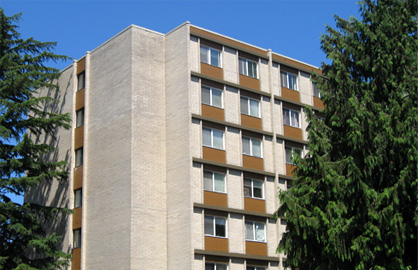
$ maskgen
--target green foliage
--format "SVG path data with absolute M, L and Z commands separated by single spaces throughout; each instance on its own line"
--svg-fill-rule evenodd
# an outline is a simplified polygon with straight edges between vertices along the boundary
M 55 179 L 65 180 L 67 175 L 65 168 L 66 163 L 62 161 L 47 161 L 46 157 L 55 150 L 50 144 L 35 141 L 40 135 L 53 137 L 57 127 L 69 128 L 69 115 L 49 112 L 42 108 L 57 101 L 49 97 L 39 97 L 38 89 L 58 90 L 53 81 L 59 77 L 59 70 L 43 65 L 47 62 L 63 60 L 67 57 L 53 54 L 55 43 L 49 42 L 40 42 L 30 38 L 25 40 L 20 38 L 16 24 L 20 19 L 20 14 L 9 17 L 5 16 L 4 12 L 0 7 L 0 171 L 1 176 L 0 193 L 0 269 L 58 269 L 68 265 L 69 254 L 59 251 L 57 247 L 61 239 L 58 235 L 46 233 L 42 225 L 68 214 L 69 210 L 60 208 L 48 207 L 30 203 L 25 203 L 21 205 L 10 200 L 9 194 L 21 196 L 29 188 L 35 188 L 44 181 L 51 181 Z
M 277 250 L 287 254 L 287 264 L 302 269 L 417 269 L 417 241 L 418 127 L 418 75 L 417 2 L 401 0 L 360 1 L 361 21 L 355 18 L 347 20 L 336 17 L 338 30 L 327 27 L 327 34 L 322 36 L 322 48 L 332 63 L 322 65 L 323 75 L 314 75 L 314 80 L 321 91 L 326 108 L 324 121 L 318 120 L 309 108 L 308 114 L 309 154 L 303 159 L 297 159 L 296 182 L 291 189 L 280 193 L 279 197 L 281 204 L 276 215 L 287 218 L 287 229 Z

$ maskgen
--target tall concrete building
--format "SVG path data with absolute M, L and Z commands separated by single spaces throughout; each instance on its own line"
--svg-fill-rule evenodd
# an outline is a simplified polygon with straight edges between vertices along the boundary
M 194 26 L 187 22 L 166 34 L 162 34 L 136 26 L 130 26 L 64 70 L 59 81 L 60 91 L 57 96 L 62 104 L 54 110 L 70 113 L 74 121 L 72 130 L 59 130 L 54 144 L 59 148 L 55 158 L 69 160 L 70 176 L 68 183 L 45 184 L 40 191 L 28 194 L 26 199 L 74 208 L 74 213 L 54 228 L 64 234 L 63 250 L 73 253 L 71 269 L 110 269 L 281 270 L 285 268 L 286 255 L 275 252 L 282 234 L 286 229 L 286 221 L 282 219 L 274 220 L 272 216 L 279 206 L 278 191 L 288 189 L 292 182 L 292 154 L 306 154 L 307 137 L 304 105 L 319 111 L 324 107 L 310 79 L 312 71 L 321 72 L 318 68 L 264 49 Z

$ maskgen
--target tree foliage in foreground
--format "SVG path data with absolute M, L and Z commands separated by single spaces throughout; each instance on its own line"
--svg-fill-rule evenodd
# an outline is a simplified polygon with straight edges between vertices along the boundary
M 38 97 L 36 89 L 43 89 L 57 90 L 57 86 L 52 83 L 59 75 L 59 70 L 45 66 L 45 62 L 63 60 L 67 58 L 50 52 L 54 49 L 55 43 L 49 42 L 40 42 L 31 38 L 23 40 L 17 30 L 17 23 L 20 19 L 20 14 L 8 17 L 4 13 L 0 7 L 0 173 L 1 177 L 0 188 L 0 269 L 58 269 L 68 264 L 69 255 L 58 250 L 57 247 L 62 239 L 55 234 L 47 234 L 42 225 L 56 217 L 58 213 L 65 214 L 68 210 L 28 203 L 20 204 L 11 201 L 10 194 L 21 196 L 29 188 L 34 188 L 43 181 L 51 181 L 55 179 L 66 179 L 65 162 L 59 161 L 48 162 L 44 157 L 54 151 L 50 145 L 33 141 L 36 137 L 42 134 L 52 137 L 57 127 L 69 128 L 69 115 L 49 113 L 42 109 L 47 102 L 56 102 L 48 97 Z
M 296 158 L 296 181 L 291 189 L 280 193 L 279 198 L 282 204 L 276 215 L 287 218 L 287 228 L 277 250 L 287 255 L 287 264 L 304 270 L 315 269 L 417 269 L 417 212 L 418 120 L 417 1 L 392 0 L 360 1 L 361 20 L 354 18 L 347 20 L 336 17 L 338 30 L 327 27 L 327 33 L 322 36 L 322 48 L 331 63 L 322 65 L 323 75 L 313 77 L 323 95 L 325 120 L 320 120 L 308 109 L 309 152 L 304 159 Z

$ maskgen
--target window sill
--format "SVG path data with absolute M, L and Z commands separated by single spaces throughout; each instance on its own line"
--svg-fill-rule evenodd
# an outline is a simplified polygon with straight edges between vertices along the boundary
M 203 236 L 208 237 L 215 238 L 224 239 L 228 239 L 228 237 L 217 236 L 211 235 L 206 235 L 206 234 Z
M 252 240 L 246 239 L 246 242 L 251 242 L 260 243 L 267 244 L 267 242 L 265 240 L 263 241 Z
M 254 79 L 259 80 L 259 78 L 257 77 L 253 77 L 245 74 L 239 73 L 240 75 L 248 77 Z
M 287 124 L 284 124 L 282 125 L 294 128 L 301 129 L 301 127 L 292 126 Z
M 215 191 L 207 190 L 203 189 L 205 190 L 203 191 L 210 192 L 221 194 L 225 194 L 226 196 L 227 192 L 225 192 Z
M 208 104 L 204 103 L 200 103 L 203 105 L 209 106 L 215 108 L 224 110 L 223 109 L 225 108 L 221 107 L 220 107 Z
M 265 198 L 260 198 L 254 197 L 244 196 L 244 198 L 255 199 L 256 200 L 265 201 Z
M 222 66 L 218 66 L 203 62 L 199 62 L 202 64 L 204 64 L 215 68 L 222 69 Z
M 244 153 L 241 155 L 250 157 L 254 158 L 263 159 L 263 157 L 254 156 L 249 154 L 244 154 Z
M 259 116 L 255 116 L 247 114 L 241 113 L 241 115 L 246 115 L 244 116 L 252 117 L 257 119 L 261 119 L 261 117 Z
M 203 145 L 203 147 L 214 149 L 222 151 L 225 151 L 225 149 L 213 147 L 211 146 Z

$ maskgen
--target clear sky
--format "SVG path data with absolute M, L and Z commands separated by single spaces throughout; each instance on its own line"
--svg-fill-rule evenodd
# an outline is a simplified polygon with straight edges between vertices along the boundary
M 255 0 L 251 1 L 241 0 L 191 0 L 185 1 L 167 0 L 28 0 L 0 0 L 0 5 L 4 10 L 7 16 L 21 12 L 23 19 L 20 24 L 20 31 L 23 37 L 32 37 L 41 41 L 57 41 L 56 53 L 63 54 L 78 59 L 127 27 L 133 24 L 159 32 L 166 33 L 188 20 L 194 25 L 252 44 L 265 49 L 271 49 L 275 52 L 319 67 L 326 58 L 324 54 L 320 49 L 320 35 L 325 32 L 325 25 L 335 26 L 334 14 L 346 19 L 352 16 L 359 17 L 357 0 Z M 60 63 L 57 67 L 62 68 L 67 66 L 72 62 Z
M 320 48 L 320 35 L 325 32 L 325 26 L 329 25 L 335 28 L 334 14 L 346 19 L 352 16 L 359 17 L 359 7 L 356 0 L 200 0 L 178 1 L 174 0 L 33 0 L 0 0 L 0 5 L 8 16 L 23 12 L 19 30 L 23 38 L 32 37 L 40 41 L 58 41 L 55 52 L 66 55 L 74 59 L 79 59 L 88 51 L 92 50 L 130 25 L 133 24 L 159 32 L 166 33 L 187 21 L 194 25 L 252 44 L 265 49 L 271 49 L 275 52 L 301 61 L 319 67 L 326 57 Z M 54 66 L 61 69 L 69 65 L 71 61 L 64 63 L 59 63 Z M 22 198 L 13 198 L 21 203 Z

